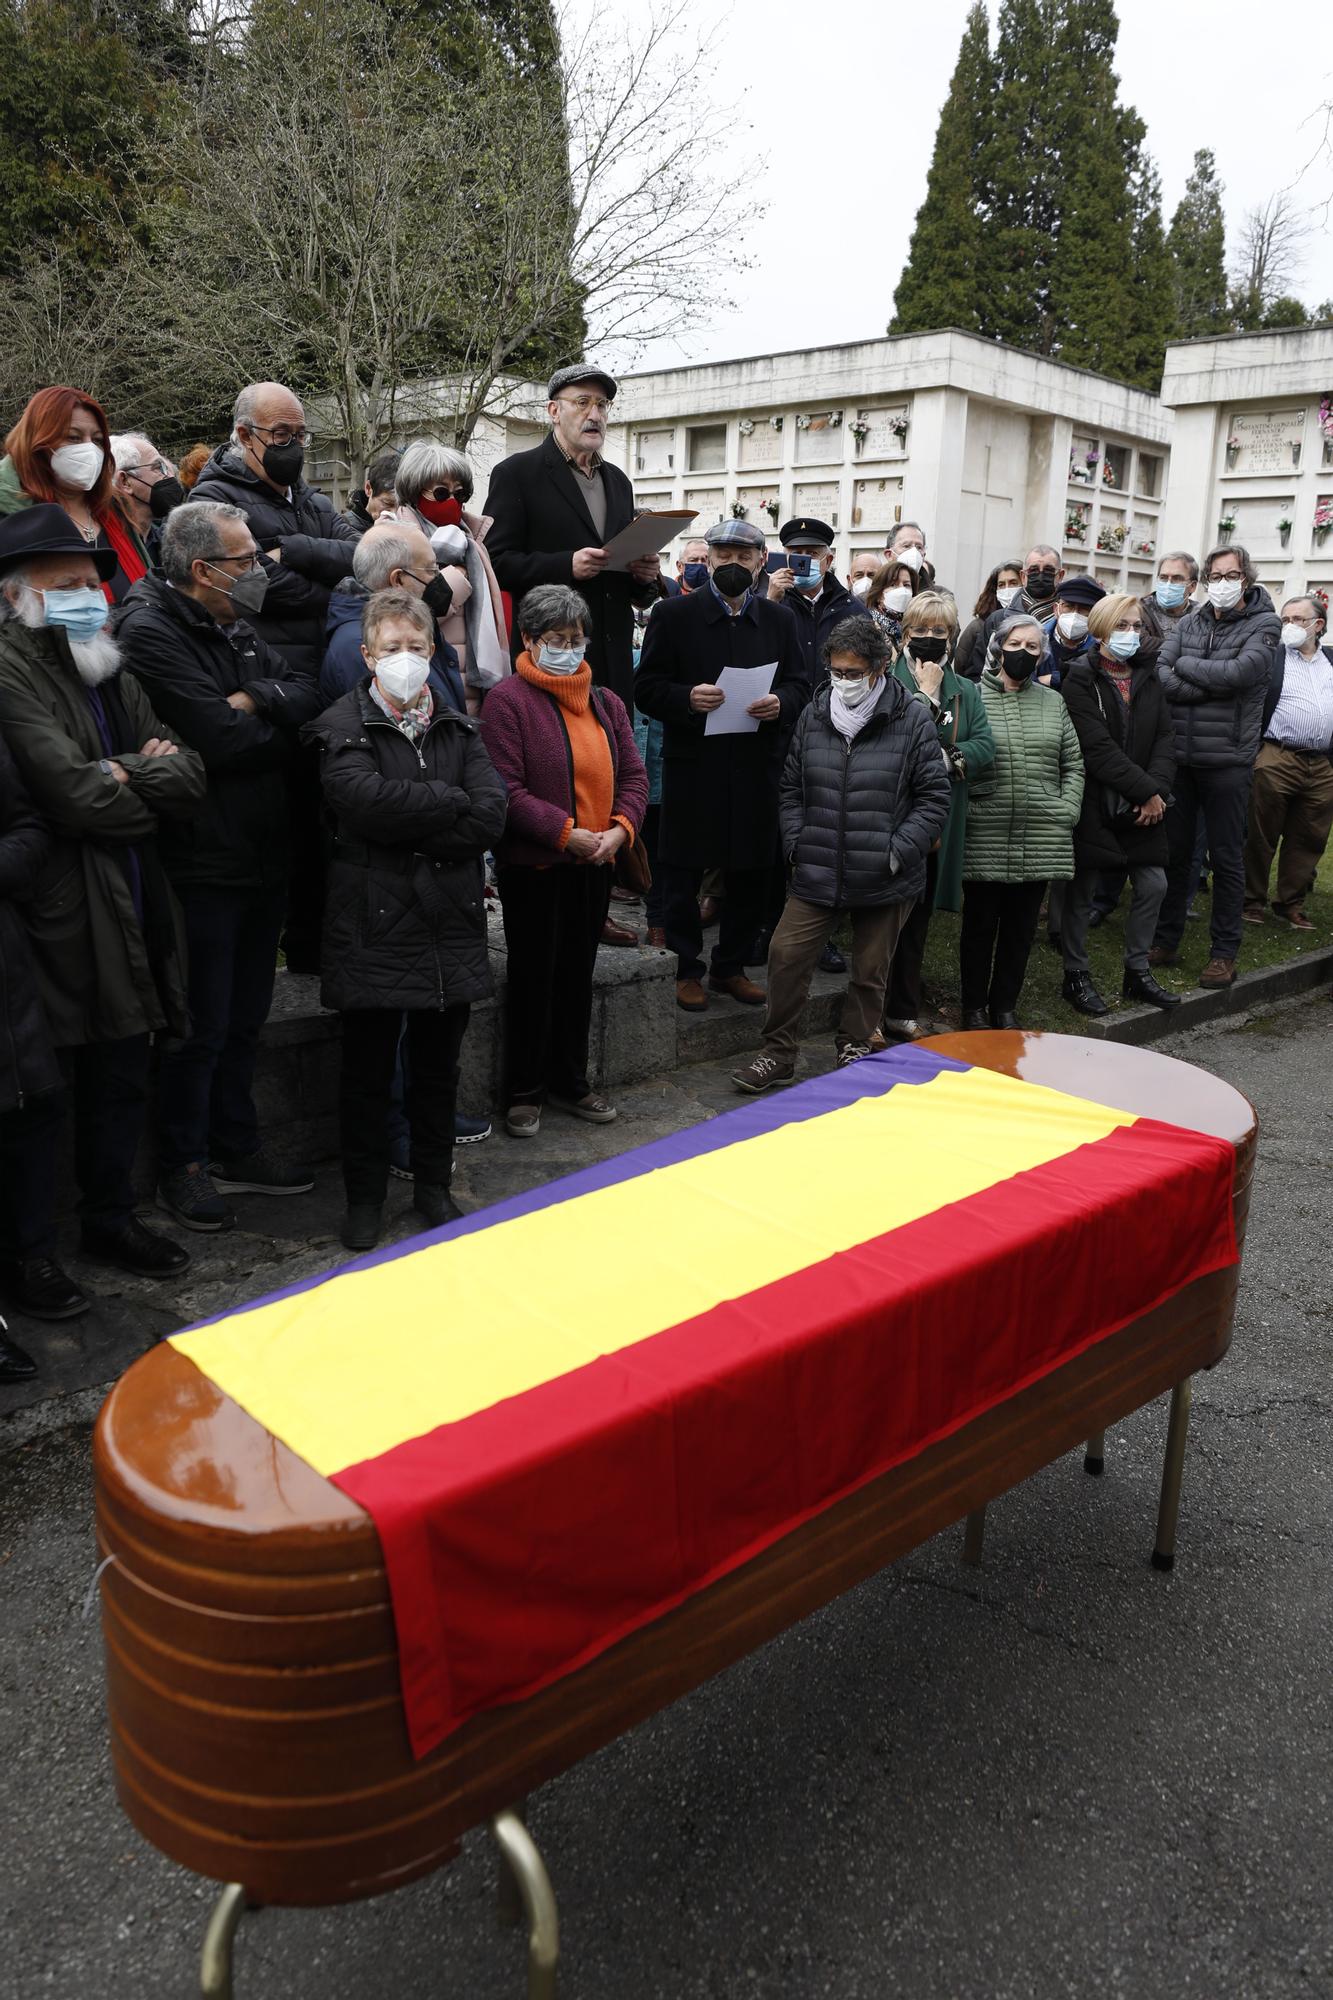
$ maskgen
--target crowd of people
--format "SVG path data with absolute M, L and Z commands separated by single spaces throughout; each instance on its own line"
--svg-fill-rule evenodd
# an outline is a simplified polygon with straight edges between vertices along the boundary
M 837 576 L 831 527 L 807 516 L 781 526 L 777 551 L 742 517 L 684 544 L 670 576 L 654 554 L 617 566 L 606 546 L 636 517 L 631 480 L 603 457 L 615 379 L 578 362 L 551 377 L 546 440 L 496 465 L 479 513 L 467 455 L 427 438 L 378 454 L 344 513 L 305 478 L 308 425 L 299 397 L 276 382 L 241 388 L 228 441 L 171 458 L 140 433 L 113 434 L 95 398 L 64 386 L 35 394 L 5 439 L 0 494 L 0 1302 L 39 1319 L 72 1319 L 91 1303 L 57 1257 L 60 1163 L 69 1124 L 85 1256 L 146 1277 L 169 1277 L 190 1261 L 175 1233 L 228 1229 L 235 1194 L 294 1195 L 314 1178 L 259 1129 L 253 1072 L 278 966 L 320 974 L 322 1001 L 341 1016 L 342 1241 L 361 1252 L 379 1241 L 390 1176 L 404 1178 L 428 1227 L 452 1220 L 455 1147 L 489 1136 L 490 1122 L 458 1110 L 459 1057 L 471 1005 L 492 990 L 486 899 L 498 895 L 506 955 L 504 1127 L 517 1140 L 537 1133 L 546 1108 L 602 1125 L 618 1114 L 588 1071 L 597 948 L 639 944 L 638 899 L 646 899 L 646 942 L 675 954 L 678 1006 L 699 1013 L 720 997 L 764 1012 L 758 1052 L 733 1072 L 737 1089 L 757 1093 L 794 1077 L 800 1017 L 817 967 L 849 974 L 835 1045 L 840 1064 L 930 1031 L 922 968 L 933 913 L 960 910 L 959 990 L 963 1028 L 1014 1027 L 1043 908 L 1074 1010 L 1102 1015 L 1087 939 L 1124 897 L 1124 996 L 1165 1009 L 1178 1003 L 1155 975 L 1174 963 L 1204 868 L 1211 877 L 1209 988 L 1233 981 L 1245 924 L 1277 917 L 1298 929 L 1333 820 L 1333 660 L 1320 596 L 1273 606 L 1243 547 L 1166 555 L 1142 598 L 1066 572 L 1054 545 L 995 566 L 966 624 L 914 521 Z M 167 1229 L 142 1220 L 133 1180 L 155 1069 L 154 1198 Z M 23 1380 L 36 1366 L 0 1325 L 0 1380 Z

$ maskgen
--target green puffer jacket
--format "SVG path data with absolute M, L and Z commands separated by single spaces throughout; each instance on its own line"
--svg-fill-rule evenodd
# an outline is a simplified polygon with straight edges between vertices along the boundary
M 1072 878 L 1074 871 L 1073 830 L 1079 819 L 1084 785 L 1084 767 L 1077 736 L 1064 701 L 1053 691 L 1032 680 L 1016 692 L 1005 689 L 997 668 L 986 668 L 979 686 L 997 751 L 994 767 L 969 786 L 963 879 L 1014 882 Z

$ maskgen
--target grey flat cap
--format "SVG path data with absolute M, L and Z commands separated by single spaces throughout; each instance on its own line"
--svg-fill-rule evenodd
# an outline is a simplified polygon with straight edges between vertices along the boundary
M 703 539 L 711 547 L 737 546 L 767 550 L 766 537 L 756 525 L 740 518 L 729 518 L 706 529 Z
M 576 384 L 592 383 L 602 388 L 609 400 L 615 398 L 618 386 L 616 380 L 604 371 L 589 363 L 577 363 L 555 370 L 548 383 L 548 401 L 556 398 L 560 391 Z

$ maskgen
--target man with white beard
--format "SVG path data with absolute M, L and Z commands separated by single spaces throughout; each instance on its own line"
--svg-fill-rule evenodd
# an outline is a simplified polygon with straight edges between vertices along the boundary
M 136 1219 L 131 1174 L 144 1116 L 150 1033 L 186 1030 L 184 943 L 180 915 L 157 855 L 158 817 L 189 817 L 199 810 L 206 784 L 200 758 L 169 741 L 137 683 L 121 677 L 119 649 L 104 628 L 109 607 L 104 590 L 115 552 L 90 547 L 62 508 L 43 503 L 0 522 L 0 728 L 52 842 L 26 910 L 43 1005 L 73 1106 L 83 1254 L 149 1278 L 171 1276 L 189 1262 L 183 1249 Z M 0 1133 L 0 1289 L 11 1306 L 36 1318 L 65 1319 L 87 1310 L 90 1300 L 60 1267 L 55 1254 L 57 1175 L 64 1101 L 58 1093 L 35 1098 L 6 1117 Z

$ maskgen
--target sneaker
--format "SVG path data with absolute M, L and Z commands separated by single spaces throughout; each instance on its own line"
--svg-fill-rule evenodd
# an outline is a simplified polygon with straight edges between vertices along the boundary
M 509 1107 L 504 1118 L 507 1134 L 516 1138 L 534 1137 L 539 1133 L 541 1120 L 541 1106 L 536 1104 L 517 1104 Z
M 11 1307 L 32 1318 L 55 1321 L 76 1317 L 90 1310 L 91 1300 L 49 1255 L 6 1260 L 0 1263 L 0 1284 Z
M 492 1128 L 491 1121 L 487 1118 L 475 1118 L 457 1112 L 454 1123 L 454 1146 L 460 1146 L 483 1142 L 491 1136 Z
M 1235 960 L 1214 955 L 1207 963 L 1199 975 L 1198 984 L 1203 987 L 1213 989 L 1224 989 L 1234 984 L 1236 979 Z
M 914 1017 L 891 1017 L 885 1016 L 881 1025 L 885 1036 L 892 1035 L 903 1040 L 911 1040 L 916 1038 L 922 1033 L 922 1022 Z
M 224 1193 L 255 1193 L 271 1195 L 293 1195 L 310 1191 L 314 1185 L 313 1176 L 306 1170 L 281 1164 L 262 1146 L 249 1156 L 211 1163 L 210 1170 L 218 1191 Z
M 731 1073 L 731 1079 L 738 1089 L 747 1094 L 759 1094 L 776 1084 L 794 1081 L 795 1064 L 784 1064 L 773 1057 L 762 1053 L 749 1062 Z
M 1252 924 L 1263 924 L 1266 920 L 1266 909 L 1262 903 L 1246 903 L 1242 910 L 1243 921 Z
M 614 1123 L 618 1116 L 617 1108 L 597 1092 L 590 1092 L 578 1100 L 568 1100 L 553 1093 L 547 1098 L 550 1105 L 588 1122 L 603 1124 Z
M 837 1068 L 846 1067 L 870 1055 L 872 1052 L 868 1044 L 849 1043 L 840 1048 L 837 1053 Z
M 164 1278 L 182 1271 L 190 1262 L 188 1253 L 171 1239 L 160 1235 L 132 1216 L 121 1227 L 108 1229 L 84 1223 L 81 1241 L 83 1253 L 91 1259 L 148 1278 Z
M 196 1162 L 191 1165 L 161 1171 L 156 1193 L 156 1205 L 182 1226 L 203 1233 L 211 1233 L 234 1227 L 235 1214 L 221 1198 L 208 1171 Z

